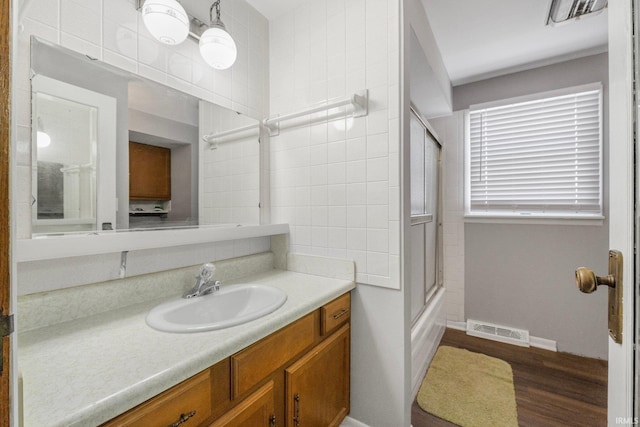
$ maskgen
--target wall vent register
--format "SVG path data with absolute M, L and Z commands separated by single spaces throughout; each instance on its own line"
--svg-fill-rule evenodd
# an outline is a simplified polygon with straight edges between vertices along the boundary
M 496 341 L 508 343 L 520 346 L 529 347 L 530 343 L 529 331 L 480 321 L 468 319 L 467 322 L 467 334 L 473 336 L 489 339 Z

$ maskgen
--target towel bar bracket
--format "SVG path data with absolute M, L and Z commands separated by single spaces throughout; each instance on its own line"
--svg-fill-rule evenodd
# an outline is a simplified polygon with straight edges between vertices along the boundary
M 364 89 L 353 94 L 352 99 L 352 103 L 354 107 L 354 111 L 352 115 L 354 118 L 367 116 L 368 112 L 368 101 L 369 99 L 368 94 L 368 90 Z

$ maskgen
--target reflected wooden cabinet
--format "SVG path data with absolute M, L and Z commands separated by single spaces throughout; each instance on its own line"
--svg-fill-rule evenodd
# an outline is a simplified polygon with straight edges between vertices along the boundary
M 338 426 L 349 412 L 350 374 L 350 294 L 347 293 L 242 350 L 108 422 L 103 426 L 168 426 L 249 427 L 316 427 Z
M 136 201 L 158 201 L 171 199 L 171 149 L 133 142 L 129 142 L 129 199 Z

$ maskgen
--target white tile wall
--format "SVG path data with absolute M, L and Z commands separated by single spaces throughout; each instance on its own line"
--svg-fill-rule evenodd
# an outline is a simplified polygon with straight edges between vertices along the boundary
M 199 185 L 199 221 L 201 225 L 230 223 L 253 224 L 260 224 L 260 144 L 258 140 L 258 122 L 246 116 L 236 114 L 234 111 L 223 108 L 205 101 L 200 102 L 200 137 L 240 128 L 254 123 L 256 129 L 221 138 L 216 149 L 210 149 L 208 144 L 200 144 L 199 161 L 200 178 Z
M 16 149 L 17 176 L 28 178 L 15 198 L 17 209 L 17 238 L 30 238 L 30 121 L 29 38 L 33 35 L 99 59 L 117 67 L 133 72 L 204 99 L 259 119 L 267 116 L 269 95 L 268 73 L 269 47 L 269 25 L 267 20 L 243 0 L 236 0 L 223 10 L 222 18 L 237 44 L 239 58 L 232 69 L 224 71 L 213 70 L 203 62 L 194 40 L 189 40 L 176 47 L 163 45 L 153 39 L 146 30 L 133 0 L 30 0 L 22 5 L 17 54 L 17 73 L 14 78 L 16 88 L 14 105 L 20 113 L 16 115 L 18 141 Z
M 461 110 L 449 117 L 434 119 L 429 121 L 443 143 L 442 154 L 443 186 L 443 235 L 444 257 L 444 285 L 446 289 L 445 304 L 447 321 L 460 322 L 465 321 L 464 298 L 464 208 L 463 191 L 464 187 L 463 174 L 464 168 L 462 152 L 463 148 L 464 114 Z
M 399 122 L 399 4 L 397 0 L 314 0 L 300 3 L 295 9 L 270 22 L 270 114 L 287 113 L 364 89 L 369 89 L 369 113 L 367 117 L 319 121 L 314 120 L 300 126 L 281 130 L 280 136 L 271 137 L 271 159 L 272 221 L 291 223 L 291 252 L 345 257 L 356 261 L 357 282 L 395 288 L 400 287 L 399 270 Z

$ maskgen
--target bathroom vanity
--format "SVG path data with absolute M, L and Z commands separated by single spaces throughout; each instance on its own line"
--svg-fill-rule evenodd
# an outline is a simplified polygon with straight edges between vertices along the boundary
M 105 426 L 132 426 L 177 425 L 182 421 L 191 425 L 272 427 L 279 425 L 296 426 L 300 423 L 307 425 L 338 426 L 349 411 L 350 320 L 350 294 L 347 293 L 263 339 L 225 359 L 109 422 Z
M 149 310 L 160 303 L 178 297 L 187 283 L 179 285 L 171 295 L 60 323 L 52 320 L 19 334 L 19 362 L 22 384 L 22 413 L 24 426 L 119 425 L 168 425 L 259 426 L 338 425 L 349 411 L 350 323 L 350 291 L 355 287 L 353 262 L 289 254 L 286 270 L 273 269 L 273 253 L 264 253 L 218 263 L 220 272 L 242 269 L 252 274 L 222 283 L 254 283 L 278 288 L 287 293 L 287 301 L 273 313 L 241 325 L 201 333 L 167 333 L 152 329 L 144 321 Z M 88 298 L 69 288 L 61 298 L 46 292 L 21 301 L 22 315 L 38 316 L 39 309 L 53 304 L 64 305 L 66 310 L 83 310 Z M 118 298 L 131 299 L 136 292 L 136 278 L 128 278 L 132 283 L 105 282 L 91 290 L 100 302 L 124 291 Z M 177 273 L 166 272 L 151 276 L 152 281 L 174 280 Z M 267 267 L 257 269 L 250 266 L 251 261 Z M 193 278 L 194 268 L 181 274 Z M 241 263 L 228 269 L 224 263 Z

